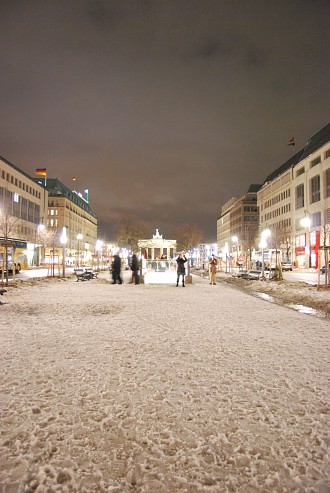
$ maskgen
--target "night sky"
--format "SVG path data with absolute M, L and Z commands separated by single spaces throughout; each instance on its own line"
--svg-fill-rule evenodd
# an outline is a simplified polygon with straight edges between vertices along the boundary
M 35 178 L 35 168 L 47 168 L 47 175 L 73 187 L 72 177 L 76 177 L 75 190 L 89 189 L 90 206 L 98 217 L 101 235 L 113 240 L 119 219 L 132 214 L 149 225 L 151 237 L 157 227 L 164 238 L 171 238 L 176 228 L 185 223 L 195 224 L 205 232 L 204 241 L 216 241 L 216 223 L 222 205 L 232 197 L 242 195 L 252 183 L 262 183 L 269 174 L 291 157 L 293 149 L 286 144 L 295 136 L 296 152 L 317 132 L 329 122 L 329 89 L 330 85 L 329 40 L 330 2 L 318 0 L 175 0 L 39 0 L 0 0 L 1 31 L 0 124 L 0 155 Z

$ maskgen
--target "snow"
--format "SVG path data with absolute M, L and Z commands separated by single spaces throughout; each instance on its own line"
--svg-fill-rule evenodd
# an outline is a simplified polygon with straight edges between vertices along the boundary
M 303 314 L 261 299 L 224 284 L 213 286 L 205 279 L 194 276 L 193 283 L 185 288 L 165 285 L 111 285 L 109 274 L 102 273 L 97 280 L 76 283 L 74 279 L 28 282 L 9 288 L 0 307 L 1 327 L 1 408 L 0 475 L 1 493 L 105 492 L 118 493 L 186 493 L 267 492 L 328 493 L 330 489 L 329 446 L 329 320 Z M 330 293 L 320 293 L 327 300 Z

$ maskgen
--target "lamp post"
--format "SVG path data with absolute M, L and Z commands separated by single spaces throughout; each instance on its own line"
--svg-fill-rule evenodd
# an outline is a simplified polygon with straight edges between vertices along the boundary
M 301 220 L 301 225 L 305 228 L 306 232 L 305 247 L 305 265 L 308 265 L 309 268 L 311 268 L 311 252 L 310 231 L 311 221 L 309 213 L 309 211 L 305 210 L 304 213 L 305 213 L 305 217 Z M 308 242 L 307 240 L 308 237 Z
M 62 244 L 62 277 L 65 277 L 65 264 L 66 248 L 67 238 L 66 227 L 63 227 L 62 232 L 60 239 L 60 243 Z
M 79 269 L 80 266 L 80 242 L 83 238 L 83 235 L 80 233 L 78 233 L 76 239 L 77 237 L 78 247 L 78 260 L 77 265 Z

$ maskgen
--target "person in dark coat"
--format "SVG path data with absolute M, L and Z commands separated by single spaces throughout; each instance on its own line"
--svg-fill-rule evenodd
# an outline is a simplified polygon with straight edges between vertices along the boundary
M 177 264 L 177 283 L 176 285 L 178 288 L 180 276 L 182 276 L 182 286 L 185 287 L 185 265 L 184 265 L 187 260 L 185 255 L 182 252 L 176 260 Z
M 113 280 L 112 284 L 116 284 L 118 280 L 119 285 L 120 284 L 122 284 L 121 271 L 121 260 L 119 255 L 117 254 L 115 254 L 113 259 L 112 266 L 112 274 Z
M 133 254 L 132 259 L 131 265 L 132 277 L 132 283 L 139 284 L 139 277 L 138 273 L 139 265 L 138 259 L 136 254 Z

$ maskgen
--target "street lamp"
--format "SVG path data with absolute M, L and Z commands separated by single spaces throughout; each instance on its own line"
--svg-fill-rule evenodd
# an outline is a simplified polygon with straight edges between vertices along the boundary
M 306 257 L 305 262 L 305 266 L 307 263 L 306 261 L 308 257 L 308 265 L 310 269 L 311 267 L 311 253 L 310 236 L 310 232 L 311 220 L 309 214 L 310 213 L 306 210 L 303 212 L 305 213 L 305 217 L 301 220 L 301 225 L 306 229 L 305 250 L 305 255 Z M 308 238 L 308 243 L 307 240 L 307 236 Z M 307 231 L 308 229 L 308 233 L 307 235 Z
M 78 233 L 76 239 L 77 237 L 78 245 L 78 260 L 77 265 L 79 269 L 80 266 L 80 242 L 83 238 L 83 235 L 80 233 Z
M 66 248 L 67 238 L 66 227 L 63 227 L 62 229 L 62 233 L 60 238 L 60 242 L 62 245 L 63 250 L 62 253 L 62 277 L 65 277 L 65 264 Z

